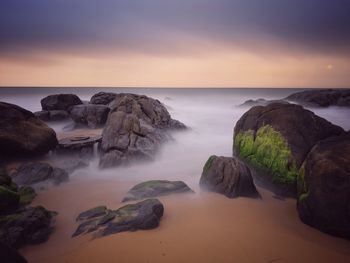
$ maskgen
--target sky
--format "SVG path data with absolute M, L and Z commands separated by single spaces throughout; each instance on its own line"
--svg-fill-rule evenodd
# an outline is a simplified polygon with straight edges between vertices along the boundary
M 141 0 L 0 0 L 0 86 L 97 86 L 130 87 L 253 87 L 350 88 L 350 0 Z

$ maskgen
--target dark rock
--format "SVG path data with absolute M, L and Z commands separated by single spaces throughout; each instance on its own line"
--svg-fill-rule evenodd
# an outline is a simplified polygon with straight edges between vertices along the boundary
M 53 110 L 49 112 L 50 118 L 49 120 L 52 121 L 58 121 L 65 120 L 69 118 L 69 115 L 67 111 L 63 110 Z
M 83 212 L 79 214 L 76 220 L 76 221 L 80 221 L 90 219 L 97 217 L 99 217 L 107 214 L 107 207 L 105 206 L 99 206 L 94 208 L 93 208 Z
M 59 184 L 63 182 L 68 180 L 68 173 L 64 170 L 59 168 L 55 168 L 50 165 L 46 163 L 33 162 L 31 163 L 27 163 L 23 164 L 18 167 L 17 171 L 12 174 L 12 178 L 15 183 L 22 186 L 23 185 L 27 186 L 30 185 L 34 185 L 38 183 L 50 181 L 55 184 Z
M 343 129 L 333 124 L 298 105 L 290 104 L 281 104 L 279 103 L 266 106 L 257 106 L 252 108 L 244 114 L 236 124 L 234 131 L 234 149 L 235 153 L 256 168 L 262 170 L 265 174 L 260 178 L 262 182 L 276 188 L 285 187 L 287 193 L 295 196 L 296 190 L 296 180 L 300 166 L 313 146 L 320 140 L 344 133 Z
M 315 107 L 319 107 L 338 106 L 350 107 L 350 89 L 344 89 L 340 90 L 332 89 L 322 89 L 318 90 L 308 90 L 300 92 L 295 93 L 284 99 L 287 100 L 299 103 L 305 106 Z
M 20 201 L 19 201 L 22 206 L 26 206 L 32 203 L 32 202 L 36 196 L 37 195 L 35 191 L 32 187 L 28 186 L 23 186 L 18 189 L 18 193 L 20 196 Z
M 36 244 L 41 243 L 47 241 L 52 230 L 51 224 L 52 216 L 51 212 L 48 211 L 44 208 L 39 206 L 37 207 L 30 207 L 12 214 L 4 216 L 0 216 L 0 240 L 10 246 L 14 248 L 18 248 L 25 244 Z
M 91 97 L 90 102 L 92 104 L 98 104 L 107 105 L 113 101 L 116 97 L 117 95 L 116 93 L 104 92 L 99 92 Z
M 135 231 L 140 229 L 143 230 L 155 228 L 159 225 L 160 219 L 163 216 L 164 208 L 162 204 L 159 200 L 155 199 L 148 199 L 141 202 L 134 204 L 130 204 L 122 207 L 114 211 L 108 210 L 108 213 L 82 223 L 79 226 L 73 235 L 73 237 L 82 234 L 91 232 L 99 230 L 96 236 L 104 236 L 121 232 L 126 231 Z
M 55 95 L 50 95 L 46 97 L 41 100 L 42 109 L 47 111 L 60 110 L 68 111 L 70 107 L 81 104 L 83 104 L 82 102 L 77 95 L 71 94 L 59 94 Z
M 297 206 L 300 218 L 303 222 L 324 232 L 337 236 L 350 239 L 350 140 L 350 133 L 341 136 L 329 138 L 316 144 L 308 155 L 301 169 L 298 179 L 298 199 Z
M 9 189 L 8 188 L 4 186 L 0 186 L 0 214 L 6 213 L 13 210 L 17 209 L 17 208 L 19 205 L 20 197 L 18 193 Z
M 78 105 L 71 108 L 70 113 L 71 118 L 76 122 L 74 123 L 86 125 L 91 128 L 96 128 L 105 124 L 107 119 L 110 108 L 104 105 L 98 105 L 89 104 L 85 105 Z
M 290 104 L 286 101 L 280 100 L 268 100 L 261 98 L 259 99 L 253 100 L 251 99 L 244 102 L 244 103 L 239 105 L 239 107 L 245 107 L 262 106 L 266 106 L 270 104 L 275 103 Z
M 147 198 L 155 197 L 169 194 L 176 193 L 193 192 L 184 182 L 180 181 L 155 180 L 151 180 L 153 181 L 148 181 L 138 184 L 133 187 L 128 191 L 128 195 L 123 199 L 123 202 L 142 199 Z
M 44 111 L 40 111 L 34 112 L 34 115 L 38 118 L 43 121 L 45 121 L 45 122 L 50 120 L 50 112 L 48 111 L 42 110 Z
M 61 162 L 57 165 L 59 168 L 63 169 L 69 173 L 69 174 L 75 171 L 76 170 L 88 167 L 88 163 L 80 159 L 76 159 L 72 158 L 72 159 L 65 160 Z
M 111 110 L 105 127 L 103 131 L 101 144 L 102 154 L 100 161 L 100 167 L 110 167 L 128 163 L 134 160 L 150 160 L 159 148 L 160 144 L 169 138 L 167 130 L 175 127 L 179 127 L 181 123 L 172 121 L 171 117 L 165 107 L 157 100 L 144 96 L 132 94 L 118 94 L 115 100 L 110 104 Z
M 255 187 L 252 176 L 248 167 L 241 161 L 234 157 L 225 157 L 211 156 L 206 163 L 203 169 L 202 175 L 200 179 L 200 186 L 212 191 L 220 193 L 230 198 L 240 197 L 238 196 L 256 198 L 260 196 Z
M 26 259 L 22 256 L 14 249 L 10 247 L 6 244 L 1 241 L 0 242 L 0 258 L 2 263 L 27 263 Z
M 45 154 L 57 146 L 56 132 L 40 120 L 31 112 L 12 104 L 0 102 L 0 156 L 7 158 L 22 155 L 29 156 Z
M 92 157 L 93 153 L 94 145 L 97 143 L 101 142 L 102 137 L 100 136 L 78 136 L 74 137 L 69 137 L 59 140 L 58 147 L 57 145 L 56 153 L 63 154 L 78 154 L 78 156 L 83 158 L 86 157 Z

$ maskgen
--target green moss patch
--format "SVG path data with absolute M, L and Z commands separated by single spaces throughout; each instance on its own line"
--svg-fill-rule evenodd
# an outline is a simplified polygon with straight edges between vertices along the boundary
M 258 129 L 254 137 L 254 131 L 250 130 L 246 131 L 242 131 L 237 134 L 234 139 L 234 146 L 238 151 L 240 156 L 249 162 L 254 166 L 266 170 L 273 175 L 273 180 L 276 182 L 288 184 L 294 184 L 297 178 L 298 170 L 293 159 L 292 154 L 284 137 L 270 125 L 266 125 Z
M 305 168 L 303 164 L 302 167 L 300 169 L 297 180 L 298 180 L 298 185 L 302 190 L 302 191 L 298 198 L 299 202 L 301 202 L 303 201 L 309 196 L 310 192 L 310 191 L 305 180 Z
M 210 156 L 208 160 L 206 162 L 203 168 L 203 173 L 206 173 L 210 168 L 215 157 L 213 154 L 212 156 Z

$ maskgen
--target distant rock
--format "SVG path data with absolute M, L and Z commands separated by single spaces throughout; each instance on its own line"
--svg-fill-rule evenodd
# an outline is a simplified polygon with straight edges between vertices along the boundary
M 253 100 L 251 99 L 246 101 L 242 104 L 239 105 L 239 107 L 245 107 L 262 106 L 266 106 L 270 104 L 275 103 L 290 104 L 286 101 L 282 100 L 268 100 L 261 98 L 259 99 Z
M 180 181 L 155 180 L 147 181 L 136 185 L 129 190 L 127 195 L 122 201 L 124 202 L 142 199 L 146 198 L 150 198 L 175 193 L 183 193 L 188 192 L 193 193 L 193 190 L 188 187 L 184 182 Z
M 203 169 L 202 175 L 200 179 L 200 186 L 209 190 L 223 194 L 229 198 L 242 197 L 249 197 L 256 198 L 260 196 L 253 182 L 253 179 L 249 169 L 243 162 L 234 157 L 220 157 L 213 155 L 208 160 L 205 165 Z
M 34 155 L 42 155 L 47 153 L 56 147 L 57 143 L 56 134 L 53 130 L 40 120 L 32 113 L 18 106 L 8 103 L 0 102 L 0 155 L 4 158 L 9 158 L 21 156 L 27 156 L 31 157 Z
M 266 106 L 256 106 L 252 108 L 243 115 L 236 124 L 234 131 L 234 152 L 254 167 L 266 173 L 265 175 L 259 177 L 260 182 L 267 186 L 271 186 L 274 191 L 282 190 L 279 195 L 287 194 L 295 196 L 296 192 L 296 180 L 299 169 L 309 151 L 318 141 L 335 135 L 339 135 L 343 133 L 343 129 L 333 124 L 298 105 L 292 104 L 284 104 L 277 103 Z
M 106 92 L 99 92 L 91 97 L 90 102 L 92 104 L 96 104 L 107 105 L 113 101 L 117 96 L 117 94 L 116 93 Z
M 141 202 L 124 206 L 116 210 L 104 210 L 104 213 L 97 213 L 94 217 L 89 216 L 87 220 L 79 225 L 77 229 L 73 234 L 72 237 L 92 232 L 95 232 L 95 236 L 105 236 L 125 231 L 131 231 L 151 229 L 157 227 L 164 212 L 163 204 L 158 199 L 148 199 Z M 89 210 L 83 213 L 90 214 L 92 210 Z
M 69 109 L 73 106 L 83 104 L 83 103 L 77 95 L 71 94 L 58 94 L 54 95 L 50 95 L 46 97 L 41 100 L 42 109 L 47 111 L 60 110 L 69 111 Z
M 100 160 L 100 167 L 105 168 L 129 163 L 135 160 L 151 160 L 162 143 L 170 138 L 167 130 L 179 128 L 183 129 L 185 126 L 173 121 L 165 107 L 157 100 L 144 96 L 132 94 L 118 94 L 115 100 L 110 103 L 111 110 L 108 117 L 106 125 L 103 130 L 101 147 L 102 153 Z
M 285 98 L 285 100 L 292 101 L 304 105 L 304 106 L 317 107 L 339 106 L 344 107 L 350 107 L 350 89 L 321 89 L 317 90 L 308 90 L 300 92 L 295 93 Z
M 70 117 L 68 112 L 64 110 L 57 110 L 47 111 L 44 110 L 35 112 L 33 114 L 41 120 L 46 122 L 53 121 L 61 121 L 69 119 L 69 117 Z
M 107 119 L 110 108 L 104 105 L 99 105 L 88 104 L 84 105 L 78 105 L 71 108 L 70 113 L 71 118 L 73 119 L 75 123 L 80 124 L 86 125 L 90 128 L 96 128 L 105 124 Z
M 10 247 L 6 244 L 1 241 L 0 242 L 0 254 L 1 262 L 4 263 L 27 263 L 26 259 L 22 256 L 14 249 Z
M 298 201 L 297 206 L 300 217 L 303 222 L 324 232 L 337 236 L 350 239 L 350 207 L 349 203 L 350 197 L 350 133 L 336 137 L 332 137 L 317 143 L 308 155 L 302 167 L 298 180 Z
M 57 148 L 55 152 L 59 154 L 76 154 L 81 158 L 88 158 L 92 157 L 95 143 L 100 143 L 102 138 L 100 135 L 96 135 L 98 136 L 77 136 L 64 138 L 60 140 L 59 141 Z
M 69 178 L 68 173 L 64 170 L 59 168 L 53 167 L 47 163 L 35 162 L 25 163 L 21 165 L 17 168 L 17 171 L 12 174 L 12 178 L 15 183 L 21 186 L 35 185 L 39 183 L 46 182 L 51 182 L 57 185 L 68 180 Z

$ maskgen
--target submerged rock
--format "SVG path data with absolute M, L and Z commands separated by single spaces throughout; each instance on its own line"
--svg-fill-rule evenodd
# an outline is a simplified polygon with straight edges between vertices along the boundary
M 338 89 L 340 90 L 332 89 L 322 89 L 318 90 L 308 90 L 300 92 L 295 93 L 284 99 L 287 100 L 299 103 L 306 106 L 314 107 L 318 107 L 339 106 L 350 107 L 350 89 Z
M 90 157 L 93 155 L 94 145 L 101 142 L 102 137 L 99 135 L 97 136 L 79 136 L 69 137 L 59 140 L 58 147 L 57 145 L 56 153 L 63 154 L 78 154 L 78 156 L 83 158 L 86 157 Z
M 277 190 L 282 188 L 287 194 L 295 196 L 296 192 L 296 181 L 299 169 L 307 154 L 316 143 L 321 140 L 335 135 L 339 135 L 343 133 L 343 129 L 333 124 L 298 105 L 290 104 L 281 104 L 279 103 L 266 106 L 257 106 L 252 108 L 243 115 L 236 124 L 234 131 L 234 152 L 254 167 L 263 172 L 259 179 L 263 184 L 272 186 L 272 190 Z
M 102 154 L 100 161 L 100 166 L 104 168 L 126 164 L 134 160 L 151 160 L 155 154 L 162 142 L 166 141 L 169 137 L 167 130 L 182 127 L 179 122 L 175 122 L 171 119 L 170 115 L 164 106 L 157 100 L 144 96 L 132 94 L 118 94 L 115 100 L 110 105 L 111 108 L 106 125 L 103 131 L 101 144 Z
M 56 147 L 57 143 L 56 134 L 53 130 L 40 120 L 31 112 L 12 104 L 0 102 L 0 155 L 4 158 L 9 158 L 19 156 L 27 156 L 31 157 L 34 155 L 40 155 L 45 154 Z
M 80 221 L 89 219 L 102 216 L 102 215 L 106 215 L 106 214 L 108 211 L 106 206 L 100 206 L 93 208 L 83 212 L 79 214 L 76 220 L 76 221 Z
M 129 190 L 127 196 L 121 201 L 123 202 L 142 199 L 147 198 L 160 196 L 175 193 L 193 192 L 193 190 L 188 187 L 184 182 L 180 181 L 155 180 L 147 181 L 136 185 Z
M 105 124 L 107 119 L 110 108 L 104 105 L 99 105 L 88 104 L 84 105 L 78 105 L 71 108 L 70 113 L 71 118 L 73 119 L 75 123 L 80 124 L 86 125 L 91 128 L 96 128 Z
M 59 168 L 53 167 L 47 163 L 35 162 L 30 163 L 25 163 L 19 166 L 16 172 L 12 173 L 12 178 L 15 183 L 22 186 L 34 185 L 39 183 L 46 182 L 51 182 L 55 184 L 59 184 L 68 180 L 69 178 L 68 173 L 64 170 Z
M 79 97 L 77 95 L 71 94 L 57 94 L 53 95 L 50 95 L 42 99 L 41 102 L 42 109 L 47 111 L 60 110 L 68 111 L 71 107 L 76 105 L 83 104 Z
M 253 179 L 249 169 L 243 162 L 234 157 L 220 157 L 213 155 L 207 161 L 203 169 L 202 175 L 200 179 L 200 186 L 209 190 L 223 194 L 229 198 L 242 197 L 249 197 L 256 198 L 260 196 L 253 182 Z
M 350 239 L 350 206 L 349 202 L 350 198 L 350 134 L 348 134 L 328 139 L 318 142 L 308 155 L 302 167 L 298 180 L 298 199 L 297 206 L 300 218 L 303 222 L 324 232 L 344 238 Z
M 89 217 L 88 221 L 81 223 L 73 234 L 72 237 L 91 232 L 98 231 L 95 236 L 105 236 L 125 231 L 131 231 L 151 229 L 158 226 L 161 218 L 163 216 L 164 208 L 161 202 L 156 199 L 148 199 L 141 202 L 124 206 L 116 210 L 104 210 L 108 213 L 103 213 L 99 216 Z M 90 214 L 91 209 L 84 213 Z

